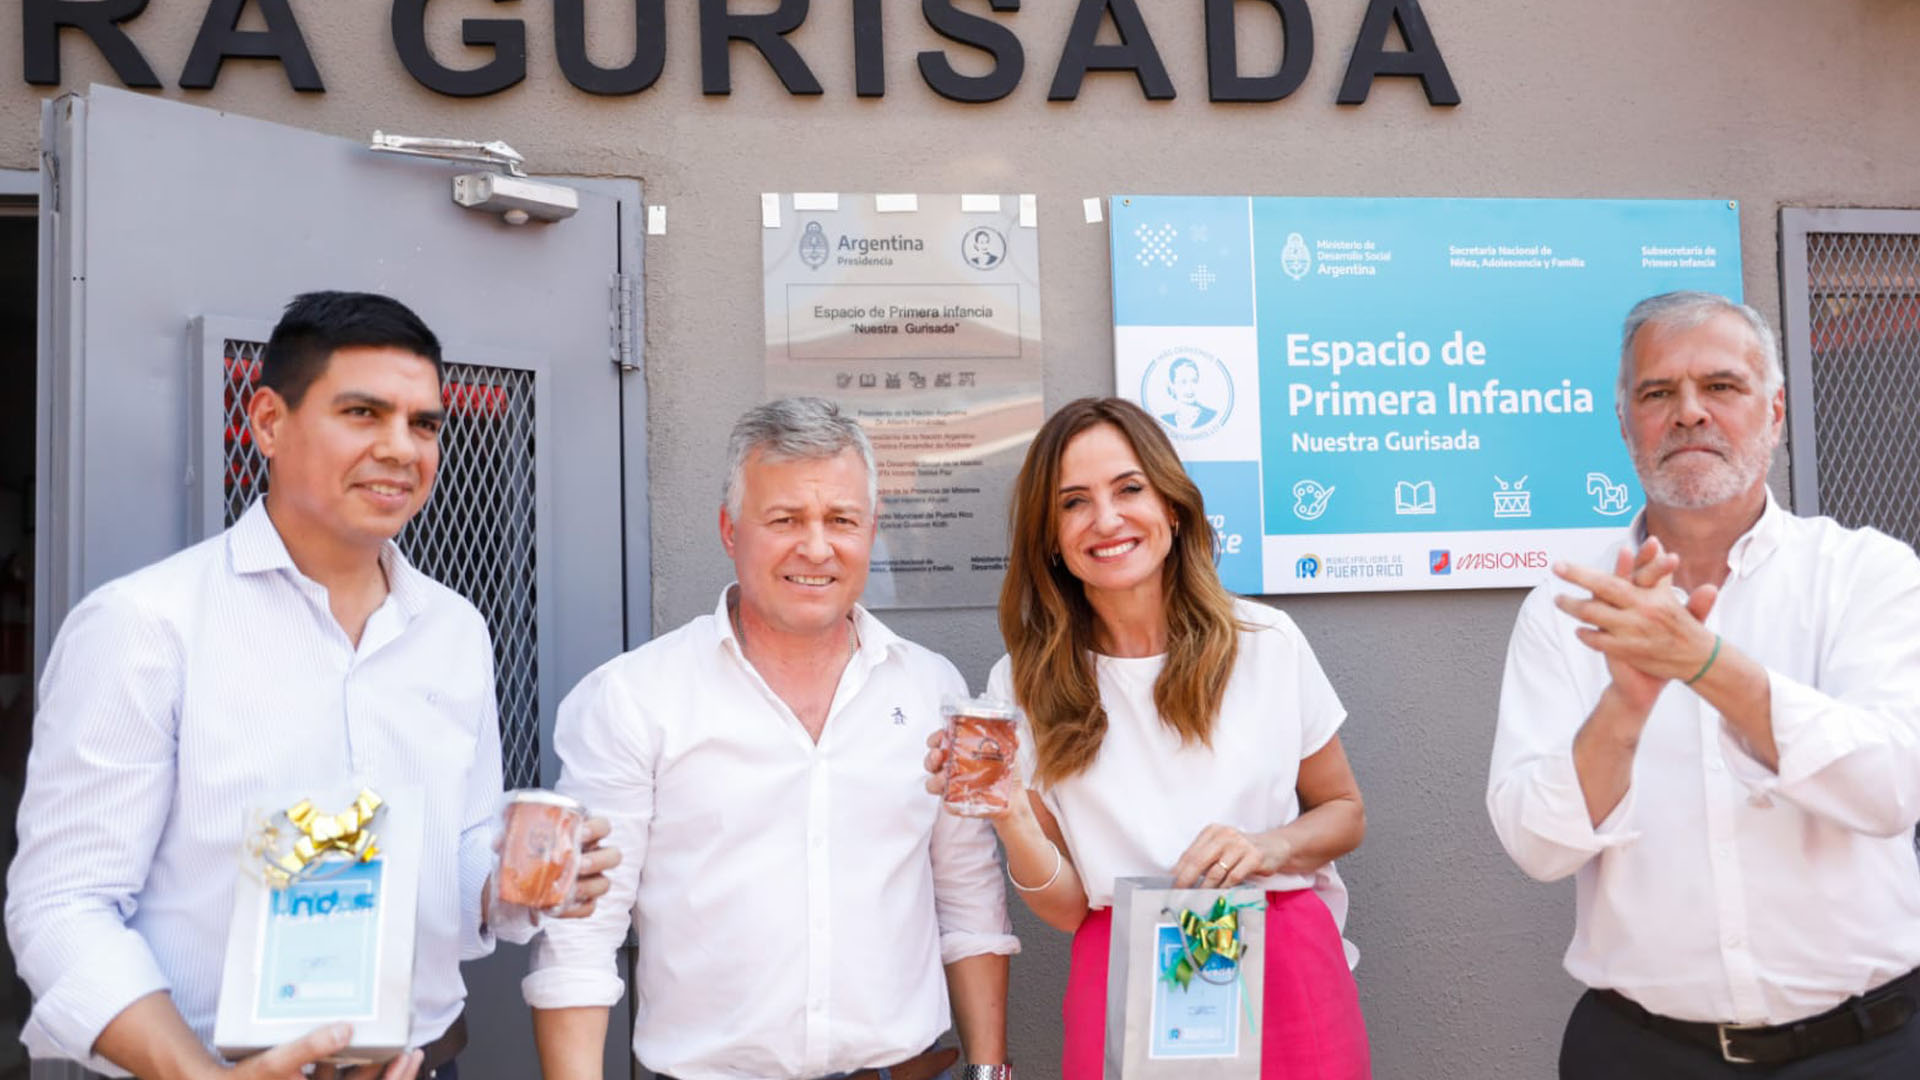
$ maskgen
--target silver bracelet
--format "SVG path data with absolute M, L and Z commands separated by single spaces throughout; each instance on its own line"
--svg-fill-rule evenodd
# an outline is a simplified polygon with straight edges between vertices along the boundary
M 1013 1066 L 1009 1064 L 969 1064 L 962 1069 L 959 1075 L 959 1080 L 1013 1080 L 1014 1076 Z
M 1056 863 L 1052 873 L 1046 881 L 1040 885 L 1031 887 L 1023 885 L 1013 876 L 1009 862 L 1008 868 L 1008 880 L 1017 890 L 1030 893 L 1043 891 L 1052 886 L 1058 878 L 1064 866 L 1064 857 L 1058 845 L 1049 840 L 1049 844 L 1056 853 Z M 968 1076 L 961 1080 L 971 1080 Z

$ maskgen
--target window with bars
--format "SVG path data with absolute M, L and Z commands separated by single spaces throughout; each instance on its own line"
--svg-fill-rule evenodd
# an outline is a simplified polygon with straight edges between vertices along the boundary
M 1818 512 L 1851 526 L 1871 526 L 1920 547 L 1920 211 L 1784 210 L 1782 241 L 1795 502 L 1799 513 Z
M 448 418 L 440 434 L 441 467 L 429 502 L 396 540 L 415 567 L 468 598 L 486 618 L 493 642 L 505 784 L 510 788 L 540 784 L 536 597 L 534 373 L 516 369 L 447 362 L 442 378 Z M 226 339 L 223 350 L 224 522 L 230 526 L 267 487 L 266 462 L 254 446 L 245 416 L 259 376 L 263 342 Z

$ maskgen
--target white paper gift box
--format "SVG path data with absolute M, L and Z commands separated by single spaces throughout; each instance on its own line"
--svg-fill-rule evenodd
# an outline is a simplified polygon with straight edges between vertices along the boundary
M 346 1021 L 354 1027 L 351 1043 L 333 1062 L 359 1064 L 390 1059 L 407 1050 L 411 1024 L 411 989 L 425 802 L 418 787 L 382 784 L 375 788 L 384 805 L 371 826 L 378 855 L 370 861 L 324 860 L 316 872 L 278 888 L 255 865 L 238 874 L 215 1027 L 215 1048 L 233 1060 L 278 1045 L 331 1023 Z M 260 823 L 305 798 L 324 816 L 353 805 L 361 784 L 325 785 L 252 810 L 246 820 Z

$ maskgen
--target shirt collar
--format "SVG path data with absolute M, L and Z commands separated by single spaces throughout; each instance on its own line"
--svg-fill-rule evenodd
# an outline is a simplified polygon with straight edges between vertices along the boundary
M 1766 502 L 1761 515 L 1752 527 L 1736 541 L 1730 550 L 1728 560 L 1730 571 L 1734 576 L 1745 577 L 1755 571 L 1778 549 L 1782 541 L 1786 514 L 1769 487 L 1766 491 Z
M 229 557 L 235 573 L 241 576 L 285 570 L 302 577 L 266 508 L 265 497 L 256 499 L 227 532 Z M 382 545 L 379 556 L 391 596 L 409 618 L 418 614 L 426 607 L 430 594 L 425 577 L 407 560 L 393 541 L 389 540 Z
M 878 664 L 890 650 L 904 646 L 906 642 L 857 602 L 852 611 L 859 649 L 856 655 L 871 664 Z M 736 581 L 721 589 L 714 614 L 717 644 L 742 656 L 730 609 L 730 600 L 738 586 Z
M 1757 570 L 1780 547 L 1786 513 L 1775 498 L 1771 488 L 1766 488 L 1763 512 L 1753 525 L 1730 548 L 1727 561 L 1731 577 L 1742 578 Z M 1630 523 L 1627 543 L 1635 549 L 1647 539 L 1646 512 L 1644 506 Z

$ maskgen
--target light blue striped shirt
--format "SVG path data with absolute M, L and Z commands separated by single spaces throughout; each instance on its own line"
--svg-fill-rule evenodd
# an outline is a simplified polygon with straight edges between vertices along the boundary
M 391 590 L 354 646 L 329 611 L 326 589 L 297 571 L 263 504 L 257 501 L 229 531 L 95 590 L 65 619 L 42 679 L 6 911 L 8 938 L 36 1003 L 21 1038 L 35 1057 L 67 1057 L 124 1076 L 90 1051 L 100 1033 L 129 1003 L 163 989 L 202 1040 L 211 1040 L 246 808 L 303 784 L 394 777 L 422 787 L 426 807 L 413 984 L 413 1044 L 436 1038 L 460 1012 L 466 994 L 458 965 L 493 948 L 479 924 L 501 774 L 491 649 L 485 621 L 467 601 L 413 568 L 390 543 L 381 556 Z

